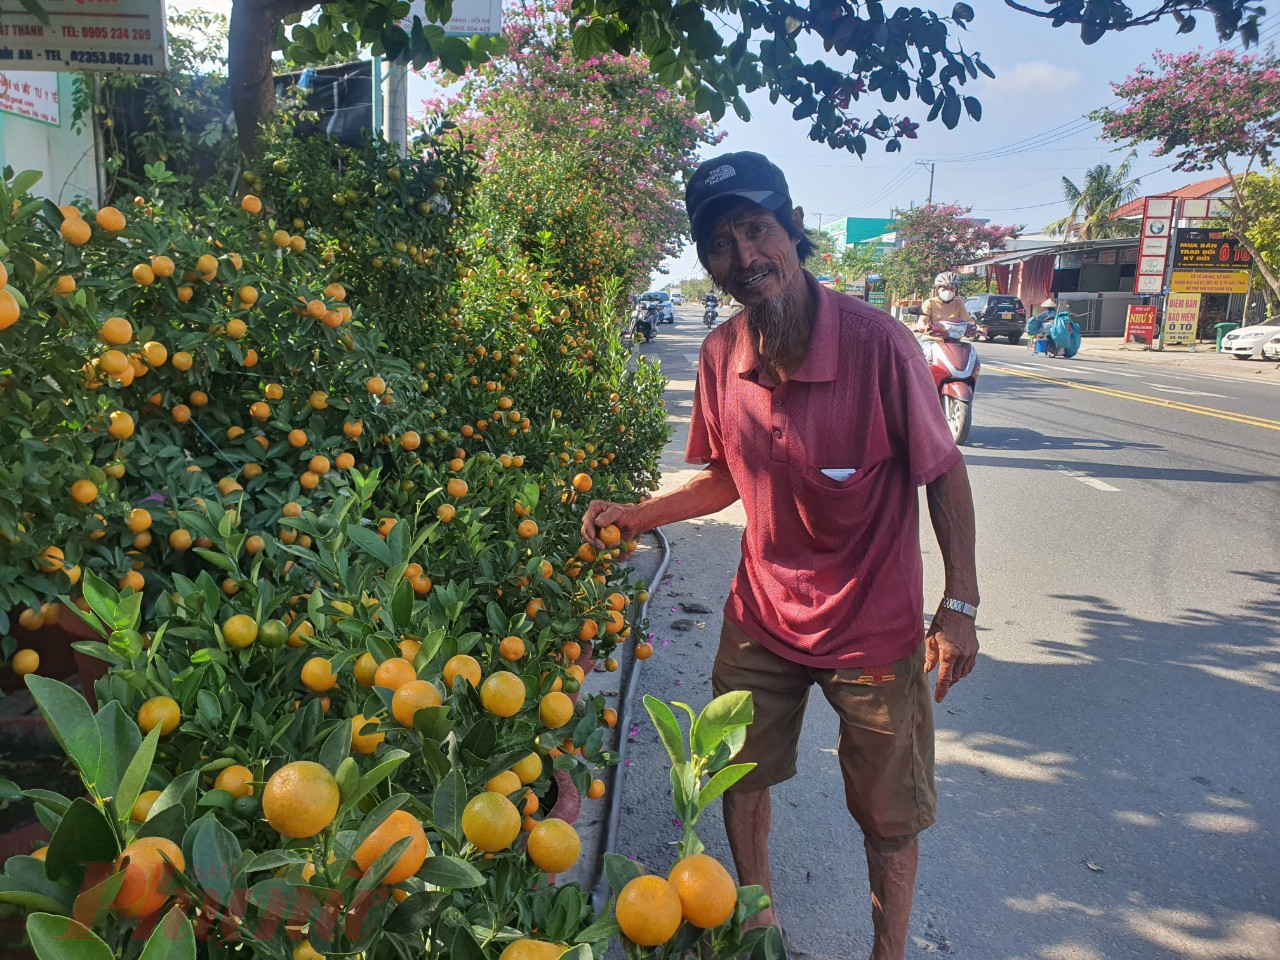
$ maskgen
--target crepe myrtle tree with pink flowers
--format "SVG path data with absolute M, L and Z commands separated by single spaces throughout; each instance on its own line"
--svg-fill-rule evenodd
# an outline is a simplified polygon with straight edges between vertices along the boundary
M 698 148 L 717 144 L 721 135 L 690 101 L 655 82 L 646 57 L 606 52 L 580 59 L 573 50 L 569 1 L 537 0 L 509 10 L 503 28 L 508 52 L 466 72 L 444 97 L 423 104 L 429 113 L 444 112 L 474 144 L 487 175 L 482 179 L 477 207 L 496 240 L 535 246 L 543 229 L 558 241 L 570 226 L 566 221 L 579 212 L 589 217 L 596 231 L 588 246 L 607 250 L 612 261 L 597 265 L 630 286 L 643 281 L 663 260 L 681 252 L 687 227 L 683 206 L 683 184 L 696 165 Z M 585 191 L 590 192 L 591 209 L 581 210 Z M 524 250 L 536 259 L 537 249 Z
M 1231 48 L 1208 53 L 1198 50 L 1182 54 L 1156 53 L 1152 64 L 1146 64 L 1111 89 L 1124 105 L 1097 110 L 1092 116 L 1103 123 L 1103 138 L 1132 146 L 1154 142 L 1153 155 L 1173 157 L 1173 170 L 1186 171 L 1217 170 L 1229 178 L 1226 225 L 1253 257 L 1266 284 L 1269 305 L 1280 301 L 1280 264 L 1252 239 L 1256 203 L 1245 188 L 1245 181 L 1261 167 L 1271 163 L 1280 147 L 1280 59 L 1273 54 L 1242 54 Z
M 903 245 L 884 256 L 879 267 L 891 294 L 896 298 L 929 296 L 935 275 L 976 261 L 984 255 L 1003 249 L 1009 239 L 1017 237 L 1023 228 L 1009 225 L 995 225 L 970 216 L 972 208 L 954 204 L 931 203 L 895 213 L 895 229 Z

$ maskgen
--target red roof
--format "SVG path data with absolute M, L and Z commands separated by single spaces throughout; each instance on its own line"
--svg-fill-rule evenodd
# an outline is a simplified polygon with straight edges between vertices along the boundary
M 1190 184 L 1172 191 L 1150 195 L 1161 197 L 1175 197 L 1181 199 L 1201 199 L 1211 196 L 1229 185 L 1232 179 L 1226 175 Z M 1141 197 L 1122 206 L 1112 215 L 1114 219 L 1140 218 L 1143 214 L 1146 197 Z

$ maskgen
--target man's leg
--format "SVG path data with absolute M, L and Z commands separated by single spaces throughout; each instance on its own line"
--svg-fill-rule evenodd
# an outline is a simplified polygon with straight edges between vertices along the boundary
M 769 856 L 769 836 L 771 824 L 771 797 L 769 787 L 747 792 L 730 789 L 723 797 L 723 809 L 726 832 L 740 883 L 744 886 L 760 885 L 772 901 L 773 895 Z M 772 902 L 770 907 L 745 923 L 746 928 L 776 924 L 776 915 Z
M 712 675 L 713 694 L 719 696 L 732 691 L 749 691 L 753 698 L 753 722 L 748 728 L 744 747 L 734 759 L 735 763 L 753 763 L 757 766 L 723 796 L 726 831 L 741 885 L 760 885 L 772 899 L 768 841 L 771 822 L 770 786 L 794 776 L 797 750 L 811 678 L 808 669 L 774 655 L 744 633 L 740 628 L 726 620 L 723 626 L 719 648 Z M 748 922 L 748 926 L 776 924 L 776 916 L 773 904 Z
M 864 833 L 875 939 L 870 960 L 904 960 L 918 864 L 918 833 L 933 823 L 936 816 L 936 794 L 933 781 L 934 745 L 932 703 L 924 670 L 923 643 L 911 657 L 881 667 L 822 672 L 817 679 L 841 719 L 838 750 L 845 783 L 847 806 Z
M 875 938 L 870 960 L 904 960 L 918 866 L 918 835 L 913 837 L 890 840 L 864 838 L 864 846 L 866 851 L 871 895 L 873 925 Z

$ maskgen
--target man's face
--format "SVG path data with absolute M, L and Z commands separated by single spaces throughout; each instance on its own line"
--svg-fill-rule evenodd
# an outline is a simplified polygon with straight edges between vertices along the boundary
M 707 265 L 712 276 L 720 287 L 746 306 L 767 301 L 777 297 L 793 283 L 801 270 L 797 249 L 800 239 L 789 234 L 774 214 L 750 202 L 743 201 L 727 209 L 720 217 L 706 246 Z M 792 215 L 798 226 L 803 224 L 803 212 L 797 207 Z

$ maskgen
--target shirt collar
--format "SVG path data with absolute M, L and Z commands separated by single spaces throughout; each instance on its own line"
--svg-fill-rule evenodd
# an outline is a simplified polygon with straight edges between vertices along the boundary
M 808 271 L 804 271 L 805 280 L 810 290 L 814 306 L 809 341 L 804 359 L 794 373 L 789 377 L 788 381 L 819 382 L 836 380 L 839 343 L 839 309 L 833 292 L 820 284 Z M 747 325 L 744 314 L 735 352 L 735 368 L 739 376 L 748 376 L 754 372 L 764 373 Z

